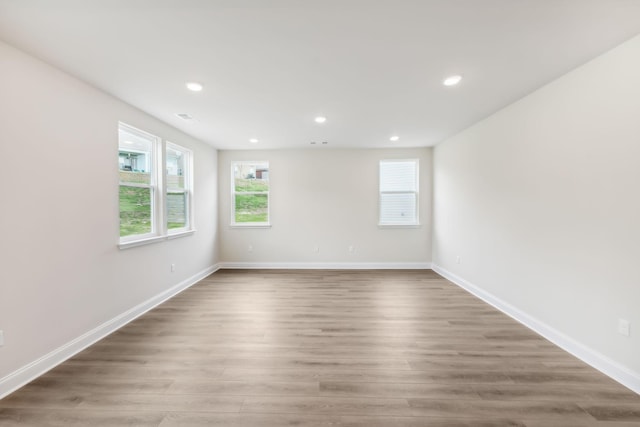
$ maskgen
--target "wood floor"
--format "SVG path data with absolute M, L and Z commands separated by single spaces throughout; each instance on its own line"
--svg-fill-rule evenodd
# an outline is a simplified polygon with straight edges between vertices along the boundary
M 0 401 L 0 426 L 238 426 L 253 427 L 298 426 L 389 427 L 446 426 L 640 426 L 640 397 L 569 355 L 431 271 L 222 271 L 214 274 L 11 395 Z

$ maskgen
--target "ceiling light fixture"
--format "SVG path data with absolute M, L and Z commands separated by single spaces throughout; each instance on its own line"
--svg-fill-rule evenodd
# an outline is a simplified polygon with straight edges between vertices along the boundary
M 319 116 L 314 119 L 314 121 L 317 123 L 325 123 L 327 119 L 323 116 Z
M 395 135 L 394 135 L 390 137 L 390 141 L 395 142 L 399 140 L 399 136 Z
M 254 144 L 259 142 L 259 140 L 255 138 L 251 138 L 250 140 L 249 138 L 249 142 Z
M 203 90 L 203 85 L 199 83 L 195 82 L 187 82 L 186 85 L 187 89 L 188 89 L 191 91 L 198 92 Z
M 458 84 L 461 80 L 463 78 L 459 75 L 448 76 L 443 82 L 443 85 L 448 86 L 454 86 Z

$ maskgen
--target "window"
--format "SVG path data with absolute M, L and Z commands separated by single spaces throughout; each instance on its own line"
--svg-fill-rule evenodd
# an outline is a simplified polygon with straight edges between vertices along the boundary
M 193 233 L 192 208 L 192 152 L 186 148 L 167 142 L 163 147 L 161 138 L 119 122 L 119 145 L 118 154 L 119 176 L 120 249 Z
M 119 124 L 119 147 L 118 154 L 120 186 L 119 190 L 120 232 L 121 241 L 135 240 L 132 236 L 136 238 L 146 238 L 158 234 L 157 215 L 158 198 L 156 169 L 157 153 L 159 138 L 126 125 Z
M 379 225 L 384 226 L 414 226 L 419 225 L 418 206 L 418 159 L 410 160 L 384 160 L 380 161 L 379 181 Z
M 232 180 L 231 197 L 232 213 L 231 224 L 234 226 L 268 226 L 270 221 L 269 216 L 269 166 L 268 162 L 262 161 L 256 162 L 233 162 L 231 166 Z
M 178 145 L 166 142 L 166 159 L 165 163 L 166 173 L 166 219 L 168 233 L 192 229 L 191 210 L 191 151 Z

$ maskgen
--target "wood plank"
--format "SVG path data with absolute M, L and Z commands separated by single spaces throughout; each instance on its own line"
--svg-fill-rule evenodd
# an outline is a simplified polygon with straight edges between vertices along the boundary
M 640 425 L 640 397 L 429 270 L 375 271 L 315 270 L 221 270 L 212 275 L 0 401 L 0 425 L 66 426 L 95 425 L 270 427 L 281 426 L 384 427 L 451 426 L 571 426 L 600 427 Z

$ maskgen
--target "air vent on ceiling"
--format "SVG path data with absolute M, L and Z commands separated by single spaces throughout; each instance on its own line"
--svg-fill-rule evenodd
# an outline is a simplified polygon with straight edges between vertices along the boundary
M 177 113 L 176 116 L 182 119 L 187 121 L 191 121 L 194 120 L 194 117 L 186 113 Z

